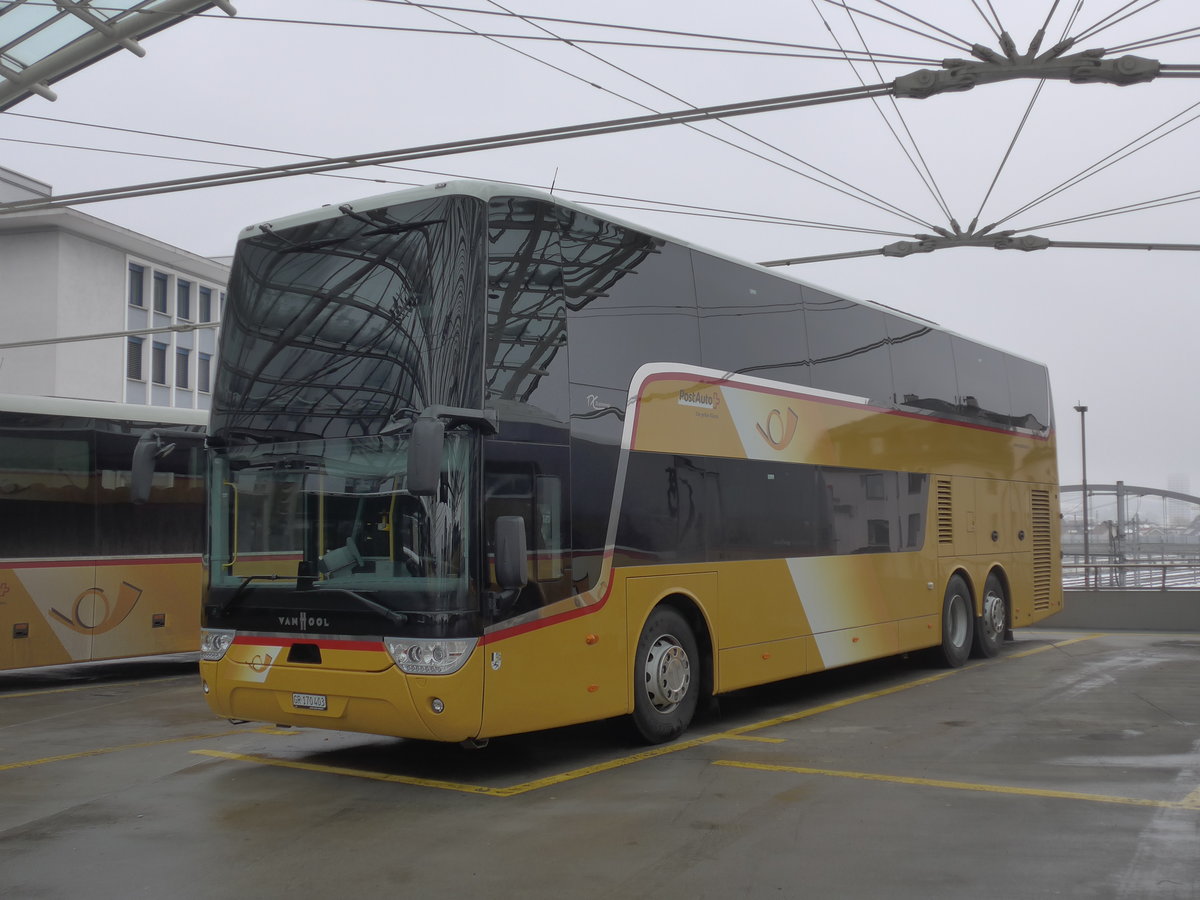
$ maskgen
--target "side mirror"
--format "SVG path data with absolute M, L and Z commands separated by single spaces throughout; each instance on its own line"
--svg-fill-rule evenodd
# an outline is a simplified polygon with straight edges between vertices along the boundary
M 440 484 L 445 431 L 444 421 L 434 418 L 418 418 L 413 426 L 408 453 L 407 490 L 415 496 L 435 496 Z
M 134 448 L 131 467 L 131 502 L 137 506 L 148 502 L 151 493 L 156 460 L 159 449 L 157 435 L 151 431 L 142 435 Z
M 527 583 L 527 549 L 525 520 L 519 516 L 501 516 L 496 519 L 495 530 L 495 566 L 497 583 L 502 588 L 521 588 Z

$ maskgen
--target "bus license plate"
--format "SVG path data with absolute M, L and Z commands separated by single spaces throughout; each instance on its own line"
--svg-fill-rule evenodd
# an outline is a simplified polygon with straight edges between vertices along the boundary
M 293 707 L 300 709 L 326 711 L 328 707 L 327 702 L 327 696 L 321 695 L 302 693 L 293 693 Z

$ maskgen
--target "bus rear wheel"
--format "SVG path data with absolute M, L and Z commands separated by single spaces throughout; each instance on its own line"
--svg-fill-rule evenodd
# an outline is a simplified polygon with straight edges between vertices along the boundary
M 982 607 L 982 615 L 975 620 L 974 653 L 978 657 L 989 658 L 994 657 L 1001 648 L 1008 625 L 1008 605 L 1005 591 L 1001 579 L 993 572 L 988 577 L 985 584 Z
M 969 589 L 962 576 L 956 574 L 949 579 L 944 597 L 941 629 L 942 639 L 938 652 L 939 658 L 947 667 L 954 668 L 961 667 L 970 655 L 972 644 L 974 618 Z
M 638 642 L 633 670 L 634 686 L 634 706 L 632 718 L 637 733 L 648 743 L 659 743 L 671 740 L 683 733 L 690 723 L 697 705 L 701 672 L 696 640 L 689 624 L 679 612 L 668 606 L 659 606 L 649 615 Z

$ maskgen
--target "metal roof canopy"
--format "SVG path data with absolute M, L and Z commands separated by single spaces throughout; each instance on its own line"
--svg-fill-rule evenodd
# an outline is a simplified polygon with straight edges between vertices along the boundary
M 146 52 L 139 40 L 214 7 L 232 16 L 237 12 L 227 0 L 42 0 L 12 0 L 0 7 L 0 113 L 35 94 L 52 101 L 58 98 L 50 85 L 122 49 L 143 57 Z

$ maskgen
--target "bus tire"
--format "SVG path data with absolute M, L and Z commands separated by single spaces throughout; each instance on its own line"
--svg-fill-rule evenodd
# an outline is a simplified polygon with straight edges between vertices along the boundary
M 660 743 L 674 739 L 684 732 L 690 723 L 696 708 L 702 680 L 697 645 L 692 629 L 682 615 L 670 606 L 660 605 L 652 611 L 644 626 L 638 641 L 633 669 L 634 697 L 632 720 L 638 735 L 648 743 Z
M 962 575 L 955 574 L 949 580 L 944 596 L 941 629 L 942 639 L 938 652 L 939 660 L 946 666 L 952 668 L 961 667 L 971 654 L 974 618 L 969 589 Z
M 1002 581 L 996 573 L 990 573 L 986 581 L 983 594 L 982 615 L 975 620 L 973 656 L 989 658 L 996 656 L 1002 646 L 1008 626 L 1008 603 Z

